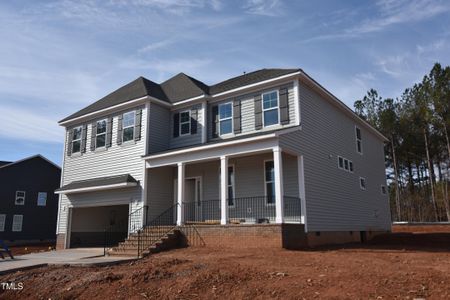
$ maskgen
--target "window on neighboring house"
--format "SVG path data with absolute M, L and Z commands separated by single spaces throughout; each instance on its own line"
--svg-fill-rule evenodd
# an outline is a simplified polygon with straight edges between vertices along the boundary
M 387 190 L 386 186 L 382 185 L 381 186 L 381 192 L 384 196 L 385 195 L 387 194 Z
M 81 146 L 82 130 L 82 126 L 80 126 L 73 129 L 72 148 L 72 153 L 76 153 L 81 151 Z
M 123 142 L 132 141 L 134 138 L 135 117 L 135 112 L 131 111 L 123 114 L 122 124 L 122 128 L 123 132 L 122 131 L 123 138 Z M 105 129 L 106 131 L 106 127 L 105 125 Z
M 232 103 L 230 102 L 228 103 L 220 104 L 219 107 L 219 123 L 220 135 L 228 134 L 232 133 Z
M 361 177 L 359 179 L 360 183 L 360 187 L 362 190 L 366 190 L 366 182 L 365 178 Z
M 13 216 L 12 231 L 15 232 L 20 232 L 22 231 L 23 215 L 15 215 Z
M 15 201 L 15 205 L 24 205 L 25 201 L 25 195 L 26 195 L 25 191 L 16 191 Z
M 346 159 L 344 159 L 344 169 L 348 171 L 349 169 L 349 161 Z
M 46 192 L 39 192 L 38 194 L 37 205 L 40 206 L 46 206 L 47 194 Z
M 356 143 L 357 151 L 360 155 L 361 154 L 363 153 L 362 146 L 362 140 L 361 131 L 359 127 L 355 127 L 356 135 Z
M 274 91 L 262 94 L 263 110 L 263 115 L 264 127 L 279 124 L 279 118 L 278 95 L 278 91 Z
M 274 162 L 272 161 L 265 161 L 265 193 L 267 201 L 267 204 L 274 204 L 275 202 L 275 181 L 274 166 Z
M 3 232 L 5 228 L 6 218 L 6 214 L 0 214 L 0 232 Z
M 185 112 L 180 112 L 180 120 L 179 124 L 180 128 L 180 135 L 185 135 L 190 134 L 191 127 L 190 112 L 191 111 L 183 111 Z
M 107 120 L 105 119 L 101 120 L 96 122 L 96 137 L 95 141 L 96 145 L 96 148 L 104 147 L 106 144 L 106 134 Z
M 234 197 L 235 199 L 234 191 L 235 181 L 234 166 L 228 166 L 228 205 L 230 206 L 234 206 Z
M 352 172 L 353 172 L 353 162 L 351 161 L 349 161 L 349 171 Z
M 340 156 L 338 156 L 338 168 L 341 169 L 351 172 L 353 172 L 353 162 L 347 159 Z

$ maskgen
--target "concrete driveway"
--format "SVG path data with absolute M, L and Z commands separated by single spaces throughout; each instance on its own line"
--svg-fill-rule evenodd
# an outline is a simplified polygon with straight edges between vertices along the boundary
M 78 248 L 76 249 L 70 249 L 35 253 L 17 256 L 13 260 L 9 258 L 0 261 L 0 274 L 3 274 L 26 269 L 50 265 L 77 265 L 81 266 L 100 265 L 108 265 L 121 262 L 135 260 L 135 258 L 125 257 L 103 257 L 103 248 Z

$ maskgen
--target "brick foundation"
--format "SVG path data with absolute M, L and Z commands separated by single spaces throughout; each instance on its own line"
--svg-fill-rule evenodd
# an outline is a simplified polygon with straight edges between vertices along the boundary
M 186 239 L 187 244 L 193 246 L 199 245 L 203 243 L 207 246 L 226 248 L 248 248 L 275 247 L 277 248 L 282 247 L 292 249 L 304 247 L 304 226 L 299 224 L 285 224 L 281 225 L 277 224 L 238 225 L 233 225 L 201 225 L 195 226 L 196 231 L 189 226 L 184 226 L 180 228 Z
M 358 231 L 353 231 L 304 232 L 304 225 L 300 224 L 262 224 L 246 225 L 231 224 L 227 225 L 209 225 L 183 226 L 179 228 L 184 237 L 184 245 L 197 246 L 203 245 L 212 247 L 229 248 L 271 248 L 300 249 L 318 247 L 316 246 L 353 243 L 358 243 L 362 242 L 362 238 L 367 241 L 378 235 L 387 232 L 373 231 L 362 232 Z
M 57 234 L 56 244 L 56 248 L 57 250 L 61 250 L 66 248 L 65 245 L 65 234 Z

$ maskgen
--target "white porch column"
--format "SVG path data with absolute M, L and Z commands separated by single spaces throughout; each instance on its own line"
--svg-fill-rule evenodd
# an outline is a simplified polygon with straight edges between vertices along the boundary
M 185 194 L 185 164 L 183 163 L 178 163 L 178 167 L 177 188 L 177 204 L 178 202 L 177 211 L 177 225 L 182 225 L 184 222 L 184 217 L 183 202 Z
M 228 205 L 227 201 L 228 189 L 228 157 L 226 156 L 221 156 L 220 159 L 220 168 L 221 174 L 220 178 L 221 204 L 221 224 L 227 224 L 228 218 Z
M 274 167 L 275 179 L 275 199 L 276 219 L 276 223 L 284 223 L 284 199 L 283 180 L 282 157 L 282 152 L 281 148 L 277 146 L 273 148 Z
M 301 223 L 305 224 L 305 229 L 307 232 L 306 213 L 306 206 L 305 191 L 305 187 L 304 166 L 304 161 L 303 156 L 297 156 L 298 172 L 298 178 L 299 196 L 301 203 Z

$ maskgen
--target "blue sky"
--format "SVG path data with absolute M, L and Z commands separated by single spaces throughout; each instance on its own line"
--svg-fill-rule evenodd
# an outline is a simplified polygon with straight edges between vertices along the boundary
M 60 164 L 62 159 L 63 129 L 57 125 L 57 121 L 140 76 L 160 82 L 182 71 L 209 84 L 261 68 L 280 67 L 300 67 L 351 107 L 354 101 L 362 97 L 369 88 L 376 88 L 383 97 L 396 97 L 407 87 L 420 80 L 436 60 L 445 65 L 450 64 L 450 1 L 418 0 L 344 1 L 306 1 L 260 0 L 229 1 L 221 0 L 104 0 L 22 1 L 0 1 L 0 133 L 0 160 L 15 160 L 39 153 Z

